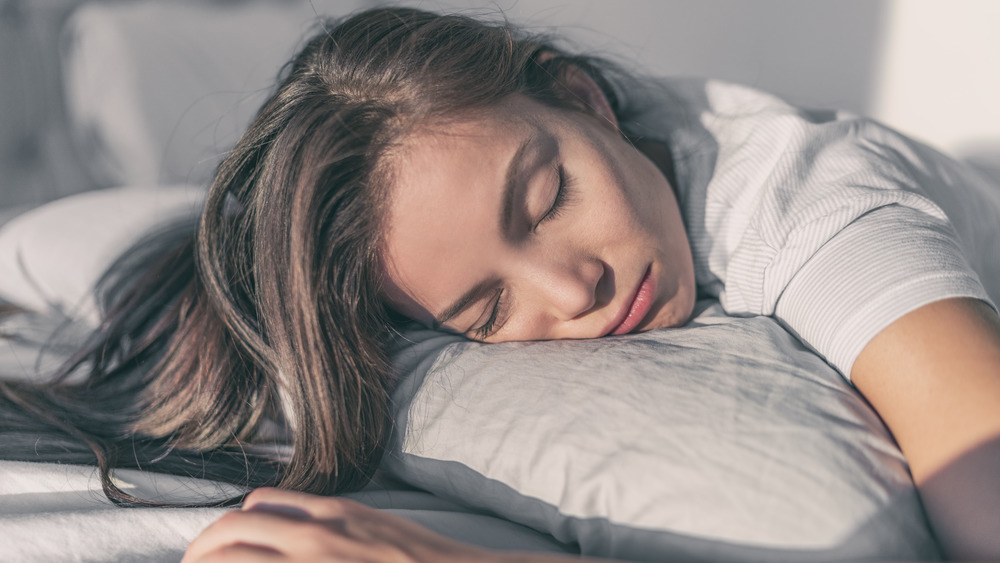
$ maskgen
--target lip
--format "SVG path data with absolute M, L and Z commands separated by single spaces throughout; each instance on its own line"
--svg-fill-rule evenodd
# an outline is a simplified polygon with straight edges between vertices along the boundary
M 631 332 L 639 325 L 649 312 L 655 299 L 656 281 L 652 275 L 652 265 L 646 271 L 635 292 L 627 308 L 623 310 L 618 318 L 617 323 L 607 334 L 612 335 L 619 335 Z

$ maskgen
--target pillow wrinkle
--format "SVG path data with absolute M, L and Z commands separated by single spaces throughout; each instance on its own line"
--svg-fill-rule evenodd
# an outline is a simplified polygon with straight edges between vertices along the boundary
M 465 343 L 445 349 L 429 370 L 409 372 L 394 397 L 398 429 L 383 468 L 392 475 L 415 486 L 548 533 L 561 542 L 579 545 L 586 555 L 652 561 L 698 554 L 694 560 L 746 560 L 913 559 L 938 555 L 902 456 L 876 414 L 832 367 L 807 349 L 770 317 L 727 317 L 717 302 L 699 304 L 700 315 L 686 327 L 595 340 L 494 344 Z

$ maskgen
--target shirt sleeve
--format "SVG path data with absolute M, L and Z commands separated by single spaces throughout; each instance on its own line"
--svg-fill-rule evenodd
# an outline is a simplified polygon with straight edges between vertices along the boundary
M 990 301 L 977 275 L 968 264 L 957 242 L 953 228 L 946 220 L 904 205 L 889 205 L 871 211 L 855 220 L 824 244 L 799 270 L 787 285 L 777 302 L 774 314 L 787 328 L 849 378 L 854 361 L 870 340 L 888 325 L 908 312 L 934 301 L 954 297 L 970 297 Z
M 955 297 L 972 297 L 991 303 L 989 296 L 998 283 L 984 266 L 996 252 L 995 234 L 1000 212 L 1000 192 L 975 184 L 958 163 L 877 122 L 842 112 L 808 112 L 789 105 L 773 97 L 744 87 L 709 81 L 703 85 L 704 99 L 690 102 L 691 114 L 700 116 L 689 143 L 675 134 L 676 170 L 699 289 L 718 298 L 729 315 L 771 315 L 848 378 L 857 355 L 877 333 L 906 313 L 933 301 Z

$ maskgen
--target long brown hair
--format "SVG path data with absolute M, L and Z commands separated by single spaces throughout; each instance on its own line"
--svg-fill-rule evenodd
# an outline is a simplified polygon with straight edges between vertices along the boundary
M 566 56 L 542 39 L 520 35 L 505 23 L 491 25 L 461 16 L 442 16 L 410 8 L 368 10 L 335 24 L 328 22 L 287 66 L 277 88 L 240 141 L 221 162 L 198 224 L 177 225 L 140 243 L 113 266 L 97 289 L 104 298 L 104 321 L 85 346 L 46 384 L 0 383 L 0 428 L 5 459 L 97 463 L 108 498 L 123 504 L 151 503 L 120 490 L 110 477 L 114 468 L 129 467 L 223 480 L 248 488 L 271 485 L 328 495 L 364 486 L 377 466 L 391 426 L 389 402 L 392 374 L 385 350 L 396 320 L 382 301 L 380 251 L 383 210 L 391 189 L 393 143 L 417 124 L 494 104 L 516 92 L 558 107 L 579 107 L 558 84 L 569 64 L 585 70 L 602 85 L 615 110 L 615 94 L 589 60 Z M 266 437 L 265 426 L 277 422 L 286 436 Z M 541 52 L 556 55 L 540 63 Z

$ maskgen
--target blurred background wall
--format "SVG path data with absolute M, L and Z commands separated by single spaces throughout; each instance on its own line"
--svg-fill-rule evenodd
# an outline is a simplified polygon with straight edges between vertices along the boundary
M 781 94 L 794 103 L 815 107 L 836 107 L 870 115 L 984 167 L 1000 167 L 1000 1 L 990 0 L 601 0 L 433 0 L 393 2 L 374 0 L 343 0 L 344 8 L 392 3 L 475 14 L 496 14 L 499 9 L 511 20 L 538 31 L 557 30 L 583 52 L 608 56 L 630 68 L 651 74 L 708 76 L 737 81 Z M 70 141 L 61 89 L 60 30 L 69 13 L 84 0 L 0 0 L 0 201 L 29 205 L 98 185 L 100 180 L 88 177 Z M 236 5 L 245 2 L 297 4 L 310 0 L 185 0 L 191 2 Z M 336 0 L 324 0 L 322 12 L 338 6 Z M 103 0 L 118 3 L 149 0 Z
M 76 158 L 69 139 L 62 98 L 58 40 L 60 27 L 77 0 L 0 0 L 0 193 L 3 203 L 30 203 L 44 201 L 76 190 L 82 168 Z

